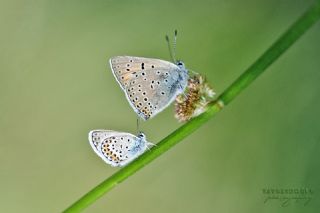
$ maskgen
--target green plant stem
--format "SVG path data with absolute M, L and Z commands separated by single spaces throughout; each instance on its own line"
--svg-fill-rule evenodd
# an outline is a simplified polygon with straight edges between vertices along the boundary
M 78 212 L 94 202 L 118 184 L 161 155 L 178 143 L 197 129 L 221 110 L 223 106 L 228 104 L 242 91 L 249 85 L 260 75 L 274 62 L 300 37 L 320 18 L 320 5 L 318 1 L 308 9 L 284 34 L 259 58 L 235 81 L 212 103 L 209 104 L 207 109 L 204 113 L 184 124 L 162 140 L 155 146 L 151 150 L 146 152 L 127 166 L 121 169 L 94 188 L 77 201 L 63 212 Z

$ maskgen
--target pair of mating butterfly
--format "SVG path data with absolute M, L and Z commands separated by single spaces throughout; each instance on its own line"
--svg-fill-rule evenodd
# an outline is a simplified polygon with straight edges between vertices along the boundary
M 171 51 L 168 36 L 166 37 L 169 47 L 170 53 L 174 63 L 158 59 L 145 58 L 141 57 L 123 56 L 117 56 L 110 59 L 110 65 L 114 76 L 124 92 L 129 103 L 139 117 L 146 120 L 155 116 L 171 104 L 179 94 L 183 93 L 187 85 L 189 74 L 182 61 L 175 61 L 174 56 Z M 143 153 L 152 143 L 147 142 L 144 134 L 140 132 L 137 136 L 127 133 L 108 130 L 94 130 L 89 133 L 89 142 L 96 154 L 101 157 L 104 161 L 112 166 L 123 166 L 127 164 Z M 174 47 L 175 47 L 177 31 L 175 31 Z

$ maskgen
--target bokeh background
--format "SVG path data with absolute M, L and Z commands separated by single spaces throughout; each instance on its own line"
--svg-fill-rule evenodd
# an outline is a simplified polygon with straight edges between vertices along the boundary
M 187 67 L 205 75 L 219 94 L 253 62 L 295 20 L 312 4 L 313 0 L 244 0 L 180 1 L 172 0 L 146 1 L 113 1 L 101 0 L 37 1 L 1 0 L 0 11 L 0 203 L 0 212 L 61 212 L 85 193 L 118 170 L 107 165 L 95 155 L 88 144 L 87 135 L 90 130 L 102 128 L 136 133 L 136 115 L 130 107 L 112 74 L 107 62 L 112 55 L 132 55 L 158 58 L 170 60 L 164 36 L 178 29 L 177 57 L 185 61 Z M 319 115 L 320 103 L 319 93 L 320 89 L 320 24 L 318 23 L 246 90 L 218 115 L 174 148 L 119 185 L 84 211 L 87 212 L 274 212 L 317 212 L 320 207 Z M 283 208 L 278 200 L 264 203 L 265 195 L 261 192 L 265 188 L 295 188 L 312 188 L 314 193 L 308 206 L 291 201 L 289 206 Z M 151 120 L 140 124 L 146 134 L 149 141 L 156 143 L 181 125 L 173 117 L 172 106 Z

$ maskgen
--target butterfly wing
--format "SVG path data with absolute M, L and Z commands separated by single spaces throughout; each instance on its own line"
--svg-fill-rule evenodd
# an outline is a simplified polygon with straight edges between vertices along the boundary
M 114 75 L 120 85 L 125 92 L 127 98 L 131 106 L 137 114 L 145 120 L 154 116 L 168 106 L 175 98 L 179 93 L 183 92 L 187 83 L 187 78 L 180 75 L 182 71 L 178 66 L 170 62 L 158 59 L 152 59 L 139 57 L 123 56 L 117 56 L 110 59 L 110 65 Z

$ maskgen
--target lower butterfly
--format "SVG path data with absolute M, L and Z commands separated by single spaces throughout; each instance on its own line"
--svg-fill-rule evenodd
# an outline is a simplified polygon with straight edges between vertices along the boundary
M 141 132 L 136 136 L 129 133 L 113 131 L 111 130 L 94 130 L 89 132 L 89 142 L 92 148 L 98 156 L 104 160 L 108 164 L 115 167 L 119 167 L 127 165 L 128 163 L 132 161 L 146 151 L 149 147 L 153 145 L 153 144 L 147 141 L 145 135 Z

